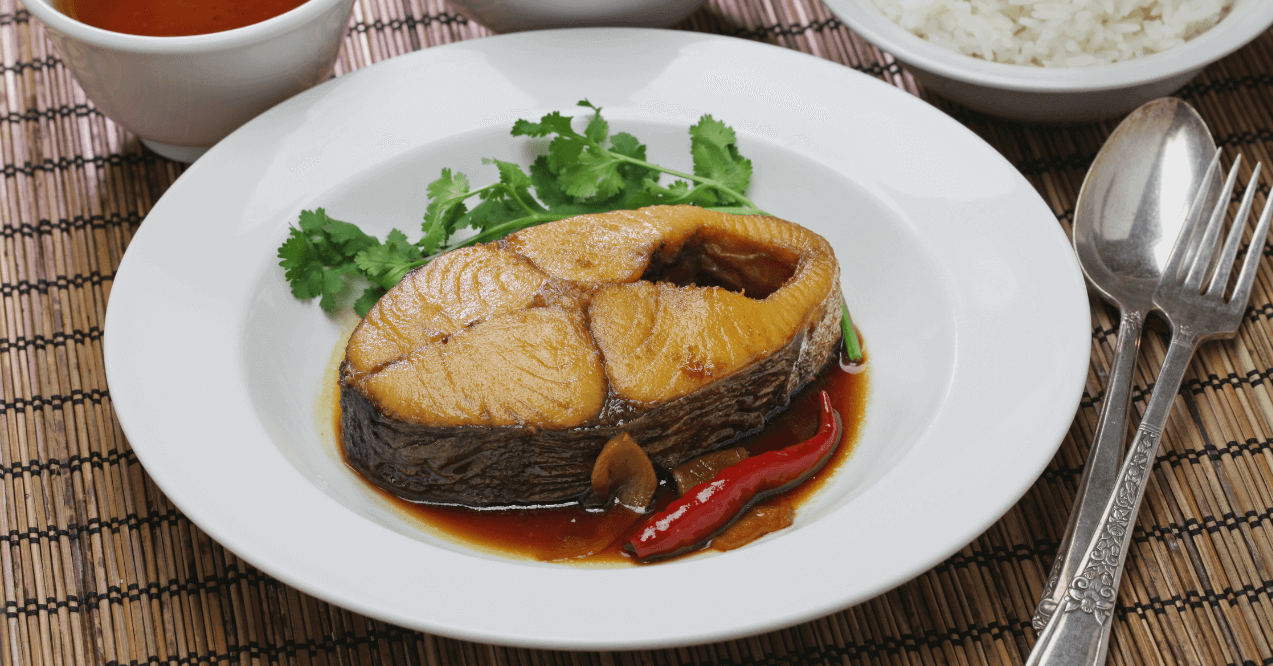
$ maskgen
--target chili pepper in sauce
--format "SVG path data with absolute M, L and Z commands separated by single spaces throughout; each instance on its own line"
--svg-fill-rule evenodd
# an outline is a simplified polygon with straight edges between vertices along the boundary
M 641 562 L 675 556 L 702 545 L 728 526 L 751 505 L 773 495 L 794 487 L 812 475 L 825 463 L 840 441 L 842 434 L 842 421 L 832 406 L 829 394 L 825 390 L 821 394 L 822 411 L 818 433 L 809 440 L 743 460 L 723 470 L 712 479 L 696 486 L 661 512 L 652 515 L 623 547 Z

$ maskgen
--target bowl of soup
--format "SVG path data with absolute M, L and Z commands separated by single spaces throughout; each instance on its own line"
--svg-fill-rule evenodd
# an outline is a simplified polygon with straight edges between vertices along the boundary
M 109 4 L 87 0 L 26 0 L 26 7 L 44 26 L 67 66 L 101 113 L 138 136 L 149 149 L 167 158 L 190 163 L 239 126 L 279 102 L 329 77 L 354 0 L 118 0 Z

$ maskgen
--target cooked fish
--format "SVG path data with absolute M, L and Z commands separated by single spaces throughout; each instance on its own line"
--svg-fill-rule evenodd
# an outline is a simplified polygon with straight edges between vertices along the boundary
M 668 469 L 755 431 L 833 360 L 840 338 L 839 270 L 829 243 L 803 227 L 772 217 L 730 215 L 687 206 L 657 206 L 638 210 L 581 216 L 526 229 L 495 243 L 453 251 L 412 272 L 373 307 L 351 336 L 340 375 L 343 440 L 347 461 L 373 482 L 407 499 L 481 507 L 572 502 L 588 491 L 593 463 L 607 440 L 625 432 L 642 447 L 655 467 Z

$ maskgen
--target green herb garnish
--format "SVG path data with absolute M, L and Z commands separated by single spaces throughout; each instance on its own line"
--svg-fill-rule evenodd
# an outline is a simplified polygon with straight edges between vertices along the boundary
M 849 310 L 846 303 L 842 301 L 842 330 L 845 346 L 846 356 L 850 362 L 855 363 L 859 362 L 862 358 L 862 351 L 855 327 L 853 325 L 850 317 Z
M 752 174 L 751 163 L 737 152 L 735 131 L 706 114 L 689 131 L 693 173 L 681 173 L 646 161 L 646 146 L 629 133 L 611 134 L 600 108 L 583 99 L 577 105 L 594 111 L 581 133 L 573 128 L 573 118 L 554 111 L 535 123 L 519 119 L 512 128 L 512 136 L 551 137 L 546 154 L 537 158 L 525 172 L 518 164 L 492 159 L 483 161 L 498 168 L 499 182 L 472 190 L 465 174 L 446 169 L 426 188 L 429 200 L 422 226 L 422 238 L 412 243 L 403 232 L 393 229 L 384 240 L 365 234 L 355 225 L 329 218 L 323 209 L 304 211 L 277 253 L 294 296 L 301 300 L 319 297 L 322 309 L 333 313 L 338 306 L 337 295 L 358 277 L 369 283 L 353 308 L 363 317 L 376 301 L 413 269 L 442 254 L 461 247 L 492 241 L 528 227 L 573 216 L 661 204 L 690 204 L 729 213 L 765 214 L 744 195 Z M 658 183 L 662 173 L 677 179 L 665 186 Z M 460 241 L 453 238 L 465 228 L 474 233 Z

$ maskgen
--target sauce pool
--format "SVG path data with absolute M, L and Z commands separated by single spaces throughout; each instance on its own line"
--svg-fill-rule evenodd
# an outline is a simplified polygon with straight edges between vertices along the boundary
M 524 559 L 606 565 L 633 561 L 621 548 L 624 539 L 635 532 L 643 517 L 619 508 L 603 513 L 588 513 L 574 505 L 555 508 L 477 510 L 464 507 L 434 505 L 408 502 L 368 482 L 369 486 L 400 511 L 429 526 L 448 539 L 488 552 Z M 820 410 L 818 395 L 826 389 L 843 420 L 844 430 L 840 444 L 821 470 L 805 482 L 775 498 L 797 508 L 819 490 L 851 453 L 865 412 L 868 373 L 864 363 L 850 367 L 837 363 L 803 389 L 785 412 L 776 417 L 761 432 L 730 445 L 745 447 L 752 456 L 801 442 L 816 435 Z M 674 497 L 673 489 L 661 482 L 655 512 L 667 505 Z M 338 400 L 335 411 L 335 432 L 340 442 L 340 413 Z
M 121 33 L 148 36 L 184 36 L 213 33 L 248 26 L 284 13 L 303 4 L 307 0 L 56 0 L 56 8 L 71 18 L 95 27 Z

